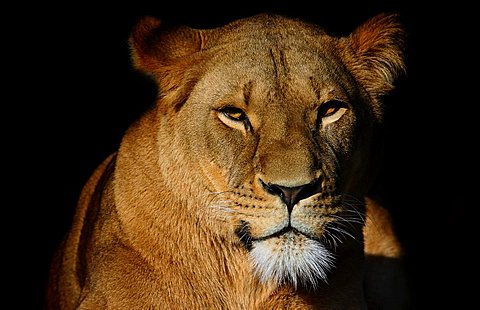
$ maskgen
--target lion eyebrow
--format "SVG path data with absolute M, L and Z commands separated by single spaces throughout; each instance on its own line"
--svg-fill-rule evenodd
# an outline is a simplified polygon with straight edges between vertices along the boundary
M 317 98 L 315 98 L 319 101 L 321 98 L 322 87 L 321 87 L 319 82 L 314 76 L 310 76 L 309 78 L 310 82 L 311 85 L 314 93 Z
M 333 98 L 335 94 L 336 94 L 341 97 L 345 97 L 340 95 L 342 94 L 336 91 L 335 90 L 333 86 L 325 83 L 321 83 L 315 76 L 310 76 L 309 79 L 314 95 L 315 95 L 318 102 L 329 99 Z M 347 100 L 346 97 L 345 100 Z

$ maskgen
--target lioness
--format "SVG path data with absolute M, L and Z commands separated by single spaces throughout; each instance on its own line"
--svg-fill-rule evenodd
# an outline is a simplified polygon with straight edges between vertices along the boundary
M 117 152 L 105 160 L 93 174 L 81 194 L 72 227 L 52 264 L 47 300 L 48 309 L 298 309 L 311 308 L 332 309 L 401 308 L 405 300 L 401 262 L 402 250 L 386 211 L 366 197 L 373 171 L 373 135 L 382 118 L 381 96 L 394 88 L 393 84 L 404 70 L 404 33 L 396 15 L 383 14 L 372 18 L 346 37 L 333 37 L 315 25 L 278 15 L 262 14 L 232 22 L 220 28 L 199 30 L 186 27 L 165 27 L 160 20 L 150 17 L 143 18 L 131 33 L 130 44 L 134 66 L 152 77 L 158 85 L 159 95 L 156 104 L 128 129 Z

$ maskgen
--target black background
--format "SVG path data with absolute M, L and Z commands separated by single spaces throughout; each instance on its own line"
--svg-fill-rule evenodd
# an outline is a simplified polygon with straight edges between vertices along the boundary
M 127 41 L 131 28 L 141 16 L 151 15 L 173 22 L 200 28 L 219 26 L 234 19 L 262 12 L 273 12 L 301 18 L 320 24 L 334 34 L 347 34 L 362 22 L 380 12 L 399 12 L 409 35 L 407 53 L 408 74 L 398 82 L 398 87 L 386 100 L 385 152 L 377 185 L 378 191 L 392 212 L 399 235 L 407 251 L 406 260 L 415 309 L 436 307 L 464 309 L 470 304 L 477 271 L 474 265 L 476 259 L 478 202 L 476 189 L 478 170 L 474 151 L 477 146 L 475 121 L 478 103 L 476 33 L 473 7 L 461 3 L 386 1 L 236 1 L 214 4 L 206 1 L 162 3 L 97 4 L 84 2 L 63 4 L 20 5 L 3 10 L 3 65 L 7 83 L 3 82 L 5 96 L 3 110 L 4 179 L 6 183 L 3 204 L 3 256 L 7 258 L 7 296 L 15 305 L 14 309 L 40 309 L 49 261 L 53 252 L 69 225 L 80 190 L 94 168 L 110 153 L 115 150 L 124 131 L 155 99 L 155 89 L 151 83 L 131 68 Z

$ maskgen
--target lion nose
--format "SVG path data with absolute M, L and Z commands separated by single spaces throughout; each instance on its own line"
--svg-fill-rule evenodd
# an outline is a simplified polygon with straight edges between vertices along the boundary
M 286 205 L 289 213 L 291 213 L 294 207 L 299 201 L 309 197 L 321 191 L 321 187 L 319 179 L 310 183 L 295 187 L 287 187 L 275 184 L 266 183 L 261 180 L 261 182 L 266 191 L 273 195 L 279 196 Z

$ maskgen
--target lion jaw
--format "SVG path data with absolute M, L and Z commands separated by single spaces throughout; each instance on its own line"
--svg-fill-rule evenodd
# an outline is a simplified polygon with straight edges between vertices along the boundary
M 277 285 L 287 282 L 292 284 L 297 288 L 299 285 L 317 287 L 320 281 L 327 282 L 327 274 L 334 264 L 334 256 L 323 244 L 316 240 L 309 238 L 295 230 L 289 230 L 282 235 L 253 241 L 250 256 L 255 271 L 261 281 L 265 283 L 271 281 Z

